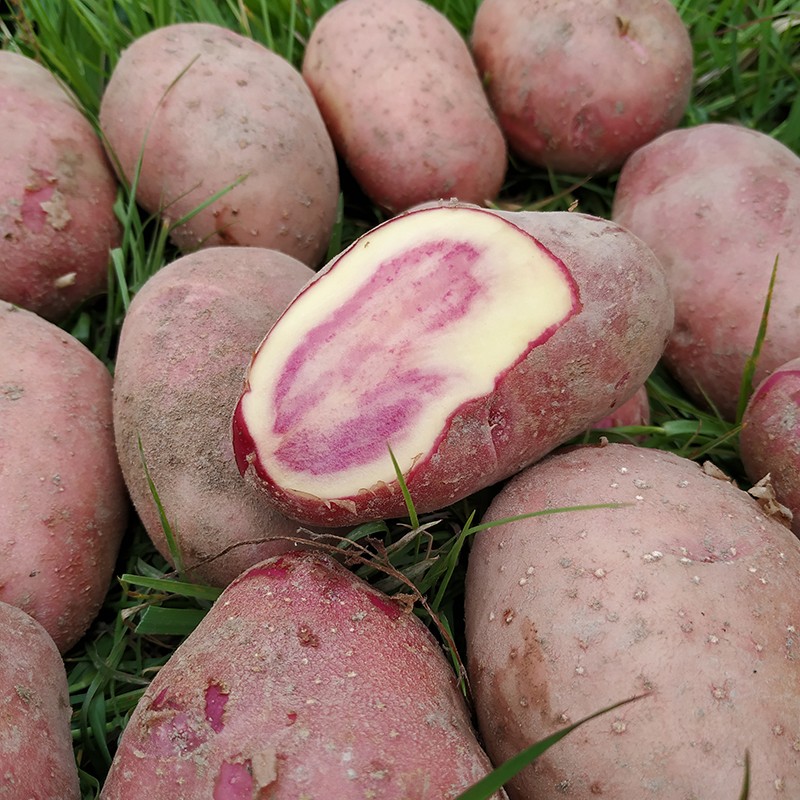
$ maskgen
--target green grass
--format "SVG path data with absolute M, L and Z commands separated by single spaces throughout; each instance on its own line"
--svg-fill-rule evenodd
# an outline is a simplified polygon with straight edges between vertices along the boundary
M 74 713 L 72 729 L 84 800 L 95 798 L 113 756 L 115 744 L 127 718 L 151 678 L 208 609 L 219 591 L 179 581 L 134 519 L 119 560 L 115 579 L 100 615 L 86 637 L 65 659 Z M 103 87 L 122 50 L 135 38 L 158 26 L 197 19 L 225 25 L 255 38 L 299 66 L 305 43 L 316 19 L 335 3 L 330 0 L 29 0 L 13 0 L 0 8 L 1 46 L 32 56 L 46 65 L 70 87 L 95 125 Z M 684 123 L 690 125 L 711 121 L 736 121 L 773 135 L 796 152 L 800 152 L 800 17 L 793 0 L 722 0 L 677 0 L 676 4 L 689 28 L 695 50 L 695 89 Z M 463 642 L 463 587 L 468 544 L 490 499 L 489 489 L 436 514 L 416 516 L 410 503 L 410 519 L 362 525 L 340 543 L 358 574 L 386 591 L 407 596 L 447 646 L 458 673 Z M 142 212 L 133 200 L 134 187 L 121 187 L 115 210 L 124 227 L 124 239 L 109 261 L 109 294 L 83 307 L 64 325 L 112 368 L 117 337 L 129 301 L 150 275 L 177 256 L 162 222 Z M 742 482 L 744 478 L 738 455 L 737 427 L 697 407 L 660 367 L 648 383 L 653 413 L 653 425 L 602 433 L 612 439 L 666 449 L 697 460 L 710 459 Z M 608 217 L 617 176 L 589 179 L 532 168 L 513 160 L 499 202 L 506 206 L 558 210 L 576 207 L 582 211 Z M 333 255 L 384 217 L 344 174 L 340 213 L 329 251 Z M 430 3 L 443 11 L 463 34 L 468 35 L 478 0 L 435 0 Z M 464 800 L 488 796 L 477 786 Z M 596 441 L 601 433 L 592 433 L 583 440 Z

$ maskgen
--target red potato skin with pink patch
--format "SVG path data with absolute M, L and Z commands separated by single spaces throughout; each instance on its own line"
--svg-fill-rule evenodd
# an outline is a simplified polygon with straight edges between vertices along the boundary
M 103 363 L 69 334 L 30 312 L 0 302 L 0 601 L 18 606 L 40 622 L 64 653 L 85 633 L 104 601 L 128 517 L 128 500 L 117 459 L 112 428 L 112 378 Z
M 250 565 L 293 547 L 288 537 L 299 537 L 298 524 L 275 511 L 256 490 L 241 480 L 236 468 L 230 435 L 230 418 L 253 350 L 278 316 L 315 273 L 298 260 L 277 251 L 260 248 L 217 247 L 179 258 L 156 273 L 136 295 L 123 322 L 116 362 L 114 393 L 115 438 L 123 473 L 133 501 L 150 538 L 165 558 L 172 560 L 161 520 L 142 462 L 139 443 L 161 503 L 178 542 L 185 568 L 193 580 L 224 587 Z
M 43 799 L 80 800 L 78 772 L 73 751 L 70 727 L 71 709 L 64 663 L 54 642 L 41 625 L 17 607 L 0 601 L 0 738 L 0 800 Z
M 458 407 L 432 448 L 404 477 L 418 512 L 435 511 L 518 472 L 626 401 L 641 386 L 657 362 L 672 325 L 672 303 L 663 270 L 649 249 L 629 232 L 611 222 L 586 215 L 563 212 L 494 212 L 522 228 L 562 261 L 577 286 L 581 309 L 542 343 L 534 346 L 512 367 L 497 377 L 494 392 Z M 330 502 L 292 492 L 276 484 L 257 459 L 247 460 L 254 447 L 238 406 L 234 416 L 234 446 L 240 471 L 262 488 L 287 516 L 318 526 L 351 525 L 367 520 L 403 516 L 407 510 L 398 482 L 373 486 L 369 491 Z M 325 270 L 335 269 L 335 259 Z
M 740 437 L 740 456 L 748 476 L 754 483 L 768 474 L 779 501 L 793 512 L 792 529 L 800 537 L 800 358 L 796 358 L 778 368 L 755 389 L 743 416 Z
M 308 42 L 302 70 L 320 108 L 337 149 L 362 189 L 375 203 L 395 213 L 427 200 L 454 198 L 483 205 L 497 197 L 508 165 L 505 141 L 492 112 L 467 45 L 447 18 L 422 0 L 344 0 L 319 19 Z
M 158 28 L 134 41 L 120 57 L 104 93 L 100 110 L 100 125 L 127 181 L 131 180 L 144 147 L 144 156 L 137 188 L 137 201 L 151 213 L 158 213 L 174 223 L 244 176 L 241 182 L 173 231 L 170 237 L 185 254 L 202 247 L 229 245 L 275 248 L 314 268 L 325 254 L 335 217 L 339 191 L 338 168 L 332 143 L 313 98 L 300 73 L 282 57 L 249 38 L 209 23 L 183 23 Z
M 800 157 L 772 137 L 740 126 L 720 123 L 702 125 L 667 133 L 632 155 L 621 172 L 614 197 L 613 218 L 649 244 L 668 274 L 675 301 L 675 327 L 664 356 L 667 365 L 691 396 L 703 404 L 707 396 L 725 419 L 734 420 L 743 369 L 754 348 L 776 255 L 779 263 L 766 334 L 755 372 L 755 383 L 760 383 L 769 373 L 797 355 L 800 314 Z
M 480 729 L 490 756 L 498 763 L 532 742 L 618 701 L 645 694 L 642 698 L 585 724 L 551 749 L 506 786 L 513 800 L 575 798 L 697 798 L 727 800 L 740 795 L 746 751 L 751 756 L 750 800 L 800 796 L 800 638 L 800 543 L 782 524 L 765 516 L 756 501 L 727 481 L 705 473 L 699 465 L 669 453 L 622 444 L 573 448 L 553 455 L 516 476 L 496 497 L 484 518 L 485 522 L 545 509 L 596 503 L 627 503 L 626 507 L 562 513 L 501 525 L 476 535 L 468 566 L 465 597 L 467 660 Z
M 619 167 L 630 153 L 679 123 L 689 102 L 693 75 L 693 51 L 688 31 L 671 2 L 664 0 L 483 0 L 475 16 L 471 40 L 475 60 L 486 84 L 489 98 L 512 150 L 531 163 L 578 174 L 608 172 Z
M 648 426 L 651 419 L 649 399 L 646 386 L 642 385 L 634 395 L 618 407 L 610 414 L 594 422 L 589 428 L 594 429 L 609 429 L 618 427 L 637 426 Z
M 119 243 L 120 229 L 113 210 L 118 186 L 97 134 L 71 97 L 45 68 L 30 58 L 4 50 L 0 54 L 0 130 L 2 134 L 0 164 L 0 299 L 23 307 L 53 321 L 61 320 L 86 300 L 107 290 L 109 251 Z
M 445 800 L 453 798 L 492 769 L 473 734 L 465 704 L 439 646 L 412 612 L 365 584 L 328 556 L 297 551 L 270 559 L 248 570 L 227 588 L 204 620 L 162 668 L 138 704 L 124 732 L 101 796 L 102 800 L 194 800 L 200 797 L 216 800 L 263 797 L 272 800 L 361 800 L 370 796 L 386 800 Z

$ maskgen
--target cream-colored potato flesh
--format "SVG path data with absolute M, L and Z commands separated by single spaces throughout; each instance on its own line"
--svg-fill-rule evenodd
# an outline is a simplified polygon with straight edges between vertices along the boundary
M 326 499 L 346 497 L 395 478 L 387 446 L 391 447 L 404 475 L 434 447 L 455 411 L 468 401 L 491 393 L 498 377 L 517 362 L 529 348 L 572 313 L 576 300 L 574 287 L 565 268 L 532 237 L 504 219 L 479 209 L 445 207 L 416 211 L 391 220 L 362 237 L 293 302 L 263 342 L 252 363 L 241 410 L 263 470 L 282 488 Z

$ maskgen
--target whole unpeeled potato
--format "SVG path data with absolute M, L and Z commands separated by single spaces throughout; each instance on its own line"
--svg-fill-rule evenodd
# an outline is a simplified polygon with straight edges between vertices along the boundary
M 475 16 L 472 34 L 472 51 L 487 88 L 488 95 L 512 150 L 531 163 L 578 174 L 605 172 L 618 168 L 630 153 L 680 122 L 689 101 L 693 75 L 693 51 L 688 31 L 671 0 L 482 0 Z
M 71 710 L 64 663 L 54 642 L 42 626 L 19 608 L 0 601 L 0 799 L 5 800 L 49 799 L 60 800 L 76 800 L 80 798 L 78 771 L 73 752 L 70 725 Z
M 8 51 L 0 51 L 0 129 L 2 136 L 0 158 L 0 297 L 54 321 L 63 319 L 86 300 L 107 290 L 109 251 L 119 243 L 120 228 L 113 210 L 117 188 L 115 176 L 98 137 L 74 99 L 48 70 L 30 58 Z
M 303 74 L 314 94 L 337 149 L 362 189 L 376 204 L 397 213 L 423 201 L 454 198 L 483 205 L 497 197 L 508 165 L 505 141 L 485 95 L 475 64 L 461 35 L 444 15 L 422 0 L 346 0 L 336 4 L 317 21 L 304 54 Z
M 114 407 L 116 445 L 129 492 L 151 539 L 166 558 L 172 560 L 161 517 L 148 480 L 149 473 L 191 579 L 223 587 L 251 564 L 292 547 L 287 537 L 298 536 L 298 526 L 275 511 L 258 492 L 240 479 L 234 460 L 231 439 L 231 416 L 253 351 L 279 314 L 314 274 L 312 270 L 288 255 L 264 248 L 217 247 L 179 258 L 152 276 L 134 298 L 122 326 L 115 370 Z
M 332 143 L 310 92 L 298 71 L 282 57 L 252 40 L 219 26 L 202 23 L 183 23 L 158 28 L 134 41 L 121 55 L 102 98 L 100 121 L 109 147 L 127 181 L 132 181 L 139 158 L 143 158 L 135 197 L 144 208 L 176 222 L 211 199 L 214 194 L 244 179 L 171 233 L 173 240 L 184 252 L 211 245 L 242 245 L 275 248 L 313 267 L 325 253 L 336 212 L 339 190 L 337 165 Z
M 755 347 L 774 264 L 779 261 L 767 328 L 754 379 L 757 384 L 800 351 L 800 157 L 773 137 L 738 125 L 717 123 L 668 132 L 633 154 L 622 169 L 614 197 L 613 218 L 651 246 L 667 272 L 675 303 L 675 326 L 665 352 L 665 362 L 681 383 L 699 402 L 710 400 L 724 418 L 735 419 L 744 365 Z
M 19 607 L 38 620 L 64 653 L 84 634 L 103 603 L 127 522 L 128 499 L 117 459 L 112 428 L 112 379 L 105 365 L 71 335 L 32 313 L 0 302 L 0 600 Z
M 478 533 L 470 555 L 466 588 L 467 659 L 480 727 L 489 754 L 496 763 L 572 722 L 626 698 L 644 696 L 575 730 L 511 782 L 508 793 L 517 800 L 597 797 L 726 800 L 740 796 L 746 752 L 751 758 L 750 800 L 800 796 L 800 542 L 780 523 L 768 517 L 753 498 L 710 470 L 670 453 L 622 444 L 573 448 L 552 456 L 516 476 L 494 499 L 484 522 L 540 510 L 599 503 L 623 503 L 624 507 L 566 512 L 504 524 Z

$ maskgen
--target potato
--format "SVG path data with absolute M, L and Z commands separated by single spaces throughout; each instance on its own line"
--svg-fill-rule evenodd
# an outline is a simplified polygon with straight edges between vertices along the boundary
M 0 601 L 21 607 L 45 628 L 63 653 L 83 635 L 103 603 L 127 522 L 128 500 L 116 456 L 112 426 L 112 378 L 103 364 L 76 339 L 33 313 L 0 302 L 0 544 Z
M 800 796 L 800 595 L 800 543 L 783 525 L 764 515 L 755 500 L 710 470 L 670 453 L 622 444 L 573 448 L 554 455 L 514 477 L 492 502 L 484 522 L 543 509 L 608 502 L 627 504 L 620 508 L 567 512 L 505 524 L 477 534 L 469 560 L 466 588 L 467 663 L 481 732 L 490 756 L 497 762 L 571 722 L 632 696 L 646 695 L 573 731 L 507 787 L 512 798 L 547 800 L 564 797 L 655 798 L 726 800 L 740 796 L 746 751 L 751 756 L 750 800 Z
M 693 73 L 693 52 L 689 34 L 671 1 L 664 0 L 483 0 L 474 18 L 471 48 L 486 83 L 489 97 L 511 148 L 524 160 L 559 171 L 581 174 L 606 172 L 618 168 L 630 153 L 679 123 L 689 102 Z
M 291 304 L 262 342 L 250 366 L 245 390 L 234 415 L 234 447 L 241 472 L 264 489 L 285 515 L 316 525 L 340 525 L 406 515 L 405 505 L 388 450 L 390 445 L 418 511 L 435 511 L 520 470 L 616 407 L 637 390 L 657 362 L 672 323 L 672 306 L 662 269 L 648 248 L 622 228 L 599 218 L 567 213 L 495 213 L 472 206 L 446 204 L 410 211 L 373 229 L 330 263 Z
M 768 474 L 778 501 L 789 508 L 793 515 L 792 530 L 800 536 L 800 358 L 795 358 L 778 368 L 758 386 L 750 399 L 742 419 L 743 427 L 740 434 L 740 452 L 742 462 L 748 475 L 753 482 L 759 482 Z
M 0 799 L 7 800 L 49 799 L 58 800 L 79 800 L 80 796 L 77 765 L 73 754 L 70 726 L 71 710 L 64 664 L 55 643 L 42 626 L 19 608 L 0 601 Z
M 113 209 L 117 183 L 98 136 L 73 99 L 49 71 L 31 59 L 9 51 L 0 51 L 0 128 L 3 140 L 0 162 L 0 299 L 25 307 L 50 320 L 62 320 L 86 300 L 107 290 L 109 250 L 119 244 L 120 230 Z
M 669 275 L 675 302 L 675 326 L 664 360 L 681 383 L 700 403 L 708 398 L 726 420 L 735 417 L 743 368 L 755 345 L 774 262 L 779 257 L 778 273 L 767 332 L 755 377 L 757 383 L 798 353 L 798 306 L 800 302 L 800 158 L 769 135 L 735 125 L 717 123 L 669 132 L 632 155 L 622 170 L 614 198 L 613 218 L 651 246 Z
M 274 511 L 261 494 L 242 481 L 236 469 L 231 440 L 231 417 L 252 352 L 272 323 L 314 273 L 296 259 L 276 251 L 260 248 L 219 247 L 180 258 L 155 274 L 135 296 L 122 327 L 115 372 L 114 415 L 117 448 L 129 492 L 151 539 L 166 558 L 171 559 L 159 512 L 147 481 L 142 454 L 192 579 L 223 586 L 254 563 L 293 546 L 280 536 L 297 536 L 298 526 Z M 221 558 L 196 566 L 204 560 L 234 547 Z M 237 546 L 251 540 L 264 540 L 258 545 Z
M 396 213 L 423 201 L 453 198 L 484 205 L 499 193 L 507 167 L 506 143 L 493 115 L 466 44 L 449 19 L 421 0 L 346 0 L 335 5 L 318 20 L 307 45 L 302 70 L 320 108 L 335 145 L 361 188 L 377 205 Z
M 209 245 L 246 245 L 278 249 L 313 267 L 324 256 L 334 221 L 339 190 L 336 156 L 322 119 L 302 76 L 283 58 L 250 39 L 223 28 L 205 23 L 182 23 L 159 28 L 134 41 L 121 55 L 102 98 L 99 122 L 126 179 L 130 182 L 143 150 L 143 162 L 136 195 L 141 205 L 152 213 L 158 212 L 174 223 L 238 180 L 244 180 L 187 222 L 173 229 L 172 240 L 185 252 Z
M 275 800 L 314 798 L 404 800 L 412 798 L 453 798 L 492 769 L 476 740 L 453 673 L 435 640 L 411 612 L 356 577 L 328 556 L 298 552 L 272 558 L 246 571 L 227 588 L 206 617 L 160 671 L 140 701 L 125 730 L 101 796 L 102 800 L 193 800 L 197 798 L 268 798 Z

